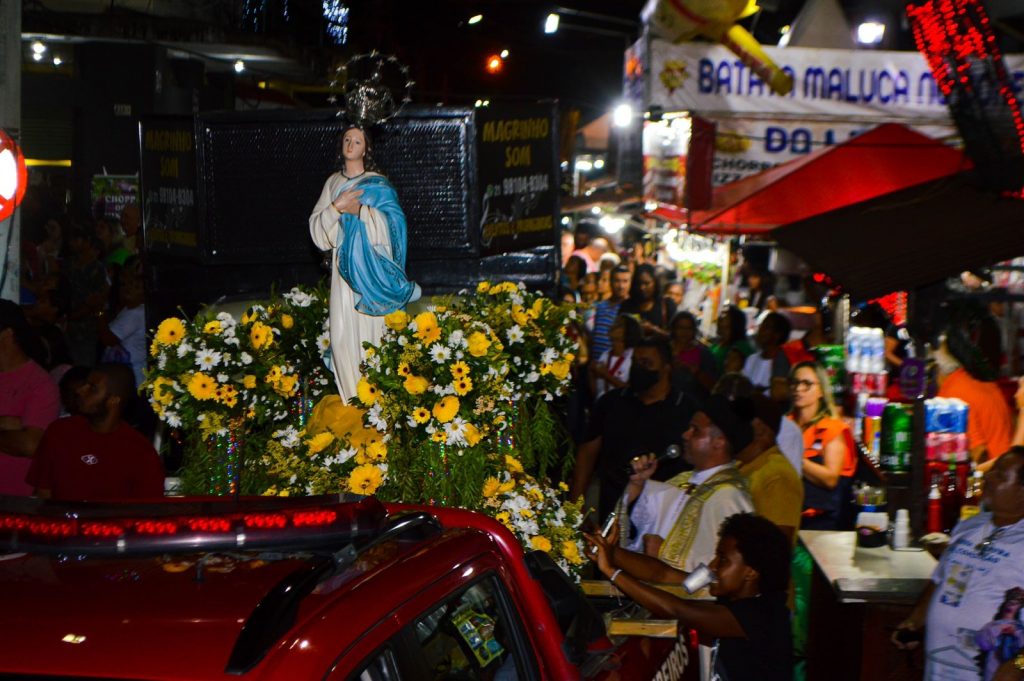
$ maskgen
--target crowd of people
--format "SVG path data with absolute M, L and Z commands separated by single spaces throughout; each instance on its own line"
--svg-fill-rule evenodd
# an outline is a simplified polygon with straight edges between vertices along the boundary
M 149 498 L 163 495 L 164 467 L 151 443 L 156 418 L 138 394 L 146 364 L 147 338 L 143 276 L 139 253 L 139 214 L 134 204 L 123 208 L 119 221 L 104 218 L 27 220 L 23 232 L 21 262 L 21 304 L 0 299 L 0 494 L 49 497 L 60 500 Z
M 705 672 L 731 679 L 801 678 L 809 593 L 809 556 L 796 547 L 797 529 L 852 529 L 855 511 L 852 486 L 867 466 L 842 408 L 814 348 L 832 343 L 830 308 L 820 304 L 799 334 L 793 334 L 791 314 L 779 304 L 764 273 L 741 268 L 736 282 L 746 290 L 724 290 L 702 298 L 719 304 L 715 336 L 700 338 L 702 307 L 686 309 L 688 281 L 681 281 L 642 249 L 617 249 L 584 231 L 584 237 L 563 242 L 568 275 L 563 281 L 565 298 L 586 308 L 577 332 L 587 350 L 577 369 L 574 433 L 578 446 L 569 495 L 585 496 L 603 518 L 616 514 L 611 534 L 587 534 L 592 558 L 604 576 L 656 616 L 676 618 L 718 642 L 715 654 L 706 656 Z M 994 476 L 986 494 L 1008 508 L 956 528 L 951 547 L 919 609 L 902 627 L 911 632 L 928 625 L 929 678 L 989 678 L 1024 649 L 1024 627 L 1017 626 L 1024 597 L 1024 561 L 1013 560 L 1014 539 L 1024 528 L 1024 418 L 1015 418 L 1006 394 L 995 383 L 998 353 L 986 352 L 978 330 L 991 322 L 984 312 L 967 315 L 954 306 L 937 338 L 929 338 L 939 396 L 957 397 L 969 403 L 968 443 L 973 464 Z M 900 365 L 911 351 L 907 330 L 893 325 L 876 303 L 858 309 L 852 324 L 883 328 L 892 397 L 899 391 Z M 648 587 L 648 583 L 679 583 L 708 565 L 720 582 L 691 595 L 718 601 L 693 603 Z M 979 565 L 997 555 L 985 547 L 1000 539 L 1001 579 L 984 587 L 956 555 L 974 552 Z M 960 599 L 996 624 L 978 623 L 978 640 L 967 646 L 958 620 Z M 996 630 L 1011 618 L 1015 623 L 1013 644 Z M 1017 412 L 1024 415 L 1024 387 L 1018 393 Z M 669 456 L 675 444 L 682 444 L 683 458 Z M 972 656 L 985 651 L 982 663 Z

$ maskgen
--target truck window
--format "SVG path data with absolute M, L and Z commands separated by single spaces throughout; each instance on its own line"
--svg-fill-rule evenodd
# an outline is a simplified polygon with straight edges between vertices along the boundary
M 447 599 L 418 619 L 413 627 L 416 642 L 423 657 L 421 668 L 426 670 L 425 678 L 440 681 L 512 681 L 529 678 L 523 669 L 524 659 L 518 641 L 522 640 L 520 623 L 504 604 L 509 602 L 500 585 L 493 576 L 477 583 Z
M 374 655 L 360 672 L 353 677 L 353 681 L 398 681 L 400 677 L 397 671 L 394 655 L 389 648 L 385 648 Z

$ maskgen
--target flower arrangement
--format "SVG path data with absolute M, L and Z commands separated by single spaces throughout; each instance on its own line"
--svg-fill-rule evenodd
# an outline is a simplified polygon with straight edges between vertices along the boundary
M 482 510 L 492 516 L 512 531 L 526 548 L 545 551 L 568 573 L 579 579 L 585 562 L 583 557 L 584 545 L 578 529 L 581 521 L 582 500 L 575 502 L 563 502 L 560 495 L 569 490 L 563 482 L 556 488 L 539 485 L 536 480 L 525 472 L 522 465 L 516 458 L 506 455 L 504 459 L 504 470 L 486 479 L 482 490 L 483 502 Z
M 356 400 L 367 409 L 367 422 L 388 436 L 389 462 L 404 474 L 386 479 L 383 493 L 391 498 L 480 508 L 483 480 L 494 473 L 494 459 L 500 454 L 513 451 L 542 477 L 557 460 L 556 425 L 545 402 L 565 393 L 577 345 L 565 333 L 567 322 L 575 316 L 574 308 L 557 304 L 508 281 L 493 286 L 484 281 L 473 294 L 447 300 L 414 316 L 399 311 L 385 317 L 386 330 L 379 344 L 367 347 Z
M 184 429 L 193 440 L 190 450 L 194 460 L 186 462 L 182 483 L 186 494 L 212 494 L 233 492 L 241 479 L 242 492 L 260 492 L 266 484 L 258 461 L 244 455 L 275 441 L 282 444 L 293 441 L 314 400 L 333 384 L 320 357 L 326 345 L 326 297 L 321 289 L 304 290 L 297 288 L 264 304 L 252 305 L 238 321 L 228 313 L 200 313 L 194 319 L 168 318 L 159 324 L 150 348 L 151 363 L 144 389 L 157 416 L 173 429 Z M 238 475 L 244 466 L 247 475 Z

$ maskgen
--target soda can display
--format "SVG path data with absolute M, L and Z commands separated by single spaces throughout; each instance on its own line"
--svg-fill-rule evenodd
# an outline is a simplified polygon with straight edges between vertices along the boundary
M 863 420 L 863 437 L 862 441 L 864 445 L 874 456 L 879 457 L 881 456 L 880 448 L 882 427 L 882 418 L 879 416 L 866 416 Z
M 912 438 L 911 414 L 906 406 L 895 403 L 891 403 L 885 406 L 882 418 L 882 449 L 880 457 L 880 462 L 883 468 L 892 471 L 905 471 L 909 469 Z
M 958 433 L 966 433 L 968 420 L 968 407 L 967 403 L 957 399 L 950 400 L 951 414 L 951 432 Z

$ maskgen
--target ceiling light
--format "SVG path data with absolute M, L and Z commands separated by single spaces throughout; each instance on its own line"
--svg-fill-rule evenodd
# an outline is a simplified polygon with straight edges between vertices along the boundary
M 877 45 L 881 43 L 885 32 L 886 27 L 884 23 L 872 20 L 861 23 L 857 29 L 857 43 L 864 45 Z
M 509 49 L 505 49 L 500 52 L 500 57 L 503 59 L 507 59 L 509 55 Z
M 598 170 L 603 169 L 605 163 L 604 159 L 599 158 L 593 162 L 593 167 Z
M 626 127 L 631 123 L 633 116 L 633 112 L 632 107 L 628 104 L 620 104 L 613 110 L 613 122 L 616 127 Z
M 62 58 L 58 55 L 54 55 L 52 62 L 55 67 L 59 67 L 63 62 Z
M 483 14 L 477 14 L 469 18 L 467 22 L 470 25 L 474 25 L 481 22 L 483 18 Z
M 41 54 L 46 51 L 47 47 L 43 42 L 37 40 L 33 42 L 31 46 L 32 50 L 35 54 Z
M 567 226 L 571 224 L 571 218 L 567 216 L 563 216 L 561 219 L 561 224 Z
M 559 15 L 555 13 L 551 13 L 546 18 L 544 26 L 544 32 L 547 34 L 552 34 L 558 31 L 559 23 Z
M 245 69 L 245 65 L 244 61 L 239 59 L 234 64 L 234 69 L 236 73 L 242 73 Z
M 43 57 L 42 53 L 37 52 L 33 54 L 33 60 L 37 62 L 41 61 Z
M 576 170 L 580 172 L 590 172 L 593 168 L 593 163 L 588 160 L 577 160 L 575 164 Z

